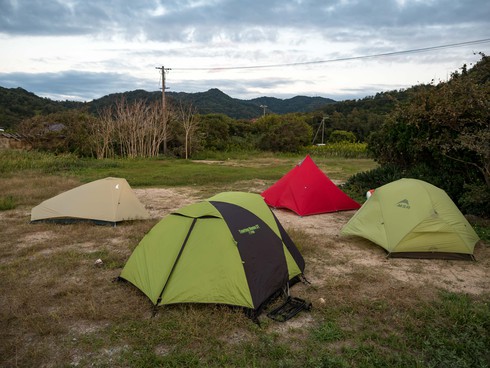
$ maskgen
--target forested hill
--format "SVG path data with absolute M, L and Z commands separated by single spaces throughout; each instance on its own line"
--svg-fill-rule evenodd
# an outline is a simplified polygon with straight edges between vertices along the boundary
M 69 109 L 82 108 L 85 104 L 81 102 L 67 101 L 55 101 L 45 98 L 40 97 L 21 88 L 13 88 L 11 89 L 0 87 L 0 127 L 5 128 L 14 128 L 21 120 L 38 115 L 45 115 L 62 111 Z
M 250 119 L 260 117 L 263 113 L 263 105 L 268 113 L 284 114 L 294 112 L 310 112 L 334 102 L 331 98 L 298 96 L 288 99 L 281 99 L 269 97 L 262 97 L 251 100 L 242 100 L 230 97 L 218 89 L 211 89 L 205 92 L 194 93 L 174 92 L 167 92 L 166 95 L 169 100 L 190 102 L 196 108 L 197 112 L 202 114 L 217 113 L 225 114 L 234 119 Z M 68 101 L 55 101 L 37 96 L 21 88 L 15 88 L 11 89 L 0 87 L 0 128 L 14 128 L 21 120 L 38 115 L 43 115 L 75 108 L 87 108 L 94 113 L 103 108 L 112 104 L 124 96 L 127 101 L 131 101 L 143 99 L 149 102 L 161 99 L 161 92 L 157 91 L 153 92 L 138 90 L 121 93 L 111 94 L 87 103 Z
M 178 101 L 181 100 L 192 104 L 200 114 L 212 114 L 210 113 L 224 114 L 235 119 L 251 119 L 259 117 L 263 114 L 263 106 L 267 106 L 266 109 L 267 113 L 283 114 L 297 112 L 311 112 L 327 105 L 336 102 L 334 100 L 321 97 L 314 97 L 298 96 L 288 99 L 281 99 L 270 97 L 262 97 L 250 100 L 243 100 L 231 97 L 224 93 L 218 89 L 211 89 L 205 92 L 190 93 L 178 92 L 166 92 L 166 97 L 170 100 Z M 112 104 L 123 96 L 129 101 L 141 99 L 152 101 L 161 99 L 161 92 L 147 92 L 143 90 L 137 90 L 129 92 L 112 94 L 90 102 L 93 111 Z

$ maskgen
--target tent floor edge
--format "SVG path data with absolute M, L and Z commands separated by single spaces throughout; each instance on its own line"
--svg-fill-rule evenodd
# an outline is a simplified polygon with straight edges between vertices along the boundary
M 446 252 L 392 252 L 387 254 L 387 258 L 395 258 L 418 259 L 432 259 L 451 260 L 476 261 L 476 260 L 473 254 L 456 253 Z
M 78 224 L 82 224 L 86 223 L 99 226 L 117 227 L 117 222 L 105 220 L 92 219 L 76 218 L 62 217 L 57 218 L 42 219 L 34 220 L 30 220 L 28 224 L 37 224 L 41 223 L 52 224 L 67 225 Z

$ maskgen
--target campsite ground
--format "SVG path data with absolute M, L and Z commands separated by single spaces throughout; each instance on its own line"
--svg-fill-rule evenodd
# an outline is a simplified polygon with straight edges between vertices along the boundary
M 480 295 L 490 290 L 490 248 L 480 243 L 476 246 L 475 253 L 476 262 L 406 259 L 388 259 L 383 249 L 362 238 L 340 236 L 340 230 L 352 216 L 355 211 L 347 211 L 300 217 L 291 211 L 280 209 L 273 209 L 276 215 L 286 229 L 306 233 L 317 247 L 313 258 L 309 260 L 306 275 L 313 285 L 321 284 L 331 277 L 342 278 L 361 269 L 370 269 L 378 275 L 385 275 L 386 279 L 383 284 L 378 284 L 381 288 L 393 286 L 402 288 L 406 285 L 424 287 L 430 286 L 451 291 Z M 171 211 L 199 200 L 200 192 L 187 187 L 161 189 L 157 188 L 145 189 L 135 189 L 136 194 L 149 210 L 154 218 L 160 218 Z M 261 192 L 268 187 L 265 181 L 255 181 L 249 183 L 249 191 L 254 192 Z
M 287 210 L 273 210 L 305 257 L 307 284 L 300 283 L 291 288 L 292 295 L 312 301 L 312 312 L 304 312 L 285 323 L 273 322 L 264 315 L 260 317 L 261 327 L 256 326 L 239 311 L 222 306 L 200 305 L 178 305 L 161 308 L 154 318 L 150 302 L 132 285 L 113 282 L 141 237 L 160 219 L 173 210 L 207 197 L 217 191 L 236 190 L 259 192 L 268 187 L 273 181 L 255 179 L 214 186 L 188 186 L 133 189 L 153 219 L 122 224 L 114 228 L 82 223 L 62 226 L 54 224 L 29 224 L 30 210 L 33 204 L 80 183 L 72 177 L 46 175 L 39 177 L 24 175 L 1 179 L 4 190 L 26 196 L 25 204 L 14 209 L 0 212 L 0 283 L 2 296 L 0 300 L 0 367 L 57 366 L 144 366 L 184 367 L 213 366 L 242 367 L 246 366 L 271 367 L 425 366 L 466 367 L 490 365 L 488 348 L 490 323 L 490 244 L 479 242 L 475 250 L 476 262 L 435 260 L 387 259 L 383 250 L 370 242 L 359 238 L 341 236 L 339 231 L 352 215 L 352 211 L 301 217 Z

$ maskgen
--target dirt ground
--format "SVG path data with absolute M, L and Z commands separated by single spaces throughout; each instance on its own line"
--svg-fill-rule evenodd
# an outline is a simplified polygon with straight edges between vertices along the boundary
M 129 297 L 123 288 L 115 288 L 113 281 L 120 273 L 121 267 L 109 266 L 110 261 L 120 266 L 129 257 L 133 248 L 157 221 L 177 209 L 212 195 L 210 190 L 192 187 L 133 189 L 136 195 L 151 214 L 151 221 L 138 221 L 115 227 L 95 227 L 90 224 L 80 224 L 62 228 L 47 224 L 29 225 L 30 207 L 24 206 L 12 210 L 0 212 L 2 243 L 0 266 L 10 270 L 3 282 L 5 298 L 0 298 L 4 337 L 0 337 L 0 346 L 5 345 L 4 359 L 15 360 L 17 356 L 28 361 L 44 360 L 38 356 L 31 358 L 29 354 L 59 355 L 55 361 L 45 366 L 61 366 L 60 362 L 72 361 L 71 365 L 78 365 L 79 360 L 91 354 L 82 350 L 72 351 L 70 345 L 58 352 L 59 336 L 74 346 L 94 331 L 103 330 L 111 323 L 116 307 L 119 313 L 139 313 L 145 318 L 150 318 L 151 310 L 147 300 L 137 293 L 132 293 L 132 303 L 120 304 Z M 308 300 L 313 306 L 312 313 L 302 313 L 285 323 L 265 323 L 267 329 L 289 341 L 292 330 L 307 331 L 304 327 L 314 326 L 332 310 L 328 305 L 356 305 L 361 308 L 387 304 L 389 307 L 410 309 L 417 302 L 431 300 L 441 290 L 488 297 L 490 288 L 490 245 L 479 241 L 474 254 L 477 261 L 398 259 L 388 259 L 382 248 L 362 238 L 341 236 L 340 231 L 355 212 L 349 211 L 301 217 L 288 210 L 273 209 L 274 213 L 300 249 L 306 261 L 305 276 L 310 284 L 298 283 L 291 288 L 291 295 Z M 234 184 L 234 188 L 256 192 L 262 191 L 269 184 L 258 179 Z M 235 328 L 223 340 L 240 343 L 250 338 L 248 329 Z M 339 326 L 348 331 L 355 330 L 358 319 Z M 109 267 L 99 267 L 94 262 L 100 255 Z M 117 352 L 104 350 L 102 355 L 112 359 L 110 355 Z M 166 354 L 168 348 L 164 345 L 158 354 Z M 260 321 L 269 321 L 265 313 L 260 316 Z M 40 338 L 36 338 L 32 331 L 38 331 Z M 33 262 L 18 262 L 19 258 Z M 99 303 L 103 295 L 106 303 Z M 77 265 L 72 271 L 70 264 Z M 97 236 L 87 233 L 93 231 Z
M 347 211 L 301 217 L 291 211 L 274 208 L 274 212 L 283 226 L 289 231 L 301 231 L 311 236 L 318 249 L 306 257 L 305 277 L 314 285 L 320 286 L 334 278 L 340 278 L 357 273 L 362 270 L 366 274 L 372 274 L 379 285 L 381 279 L 385 287 L 393 289 L 418 286 L 423 289 L 429 286 L 444 290 L 478 295 L 490 291 L 490 246 L 481 241 L 477 244 L 474 254 L 477 262 L 454 260 L 415 259 L 402 259 L 386 258 L 385 250 L 370 241 L 356 237 L 348 237 L 340 235 L 340 230 L 353 215 L 355 211 Z M 161 218 L 173 210 L 199 200 L 196 190 L 192 188 L 181 187 L 165 189 L 135 189 L 135 193 L 154 218 Z M 320 297 L 315 302 L 322 302 Z

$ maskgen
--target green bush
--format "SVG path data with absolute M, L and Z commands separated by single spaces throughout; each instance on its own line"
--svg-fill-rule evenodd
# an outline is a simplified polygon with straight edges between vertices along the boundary
M 365 200 L 365 195 L 367 191 L 381 186 L 404 177 L 404 172 L 392 164 L 384 166 L 378 167 L 372 170 L 358 173 L 350 177 L 345 184 L 342 185 L 342 190 L 344 191 L 353 198 L 361 202 Z
M 356 141 L 356 137 L 354 133 L 348 131 L 342 130 L 335 130 L 330 134 L 329 138 L 329 142 L 332 143 L 339 143 L 344 142 L 353 143 Z
M 464 187 L 465 191 L 458 201 L 463 211 L 470 214 L 478 216 L 486 217 L 490 217 L 490 189 L 483 184 L 465 184 Z

